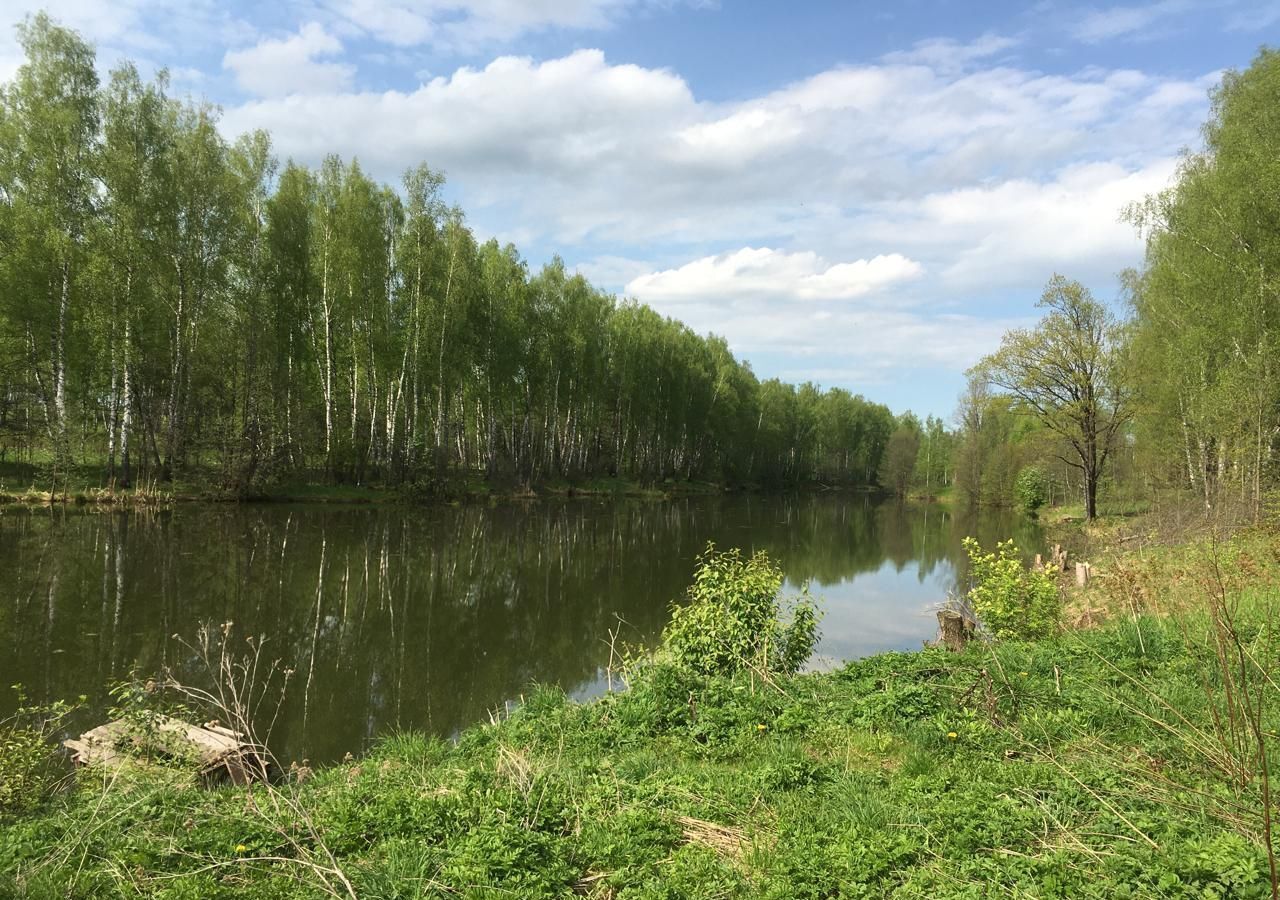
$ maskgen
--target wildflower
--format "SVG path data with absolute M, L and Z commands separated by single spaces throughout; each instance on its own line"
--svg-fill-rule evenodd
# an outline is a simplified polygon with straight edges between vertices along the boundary
M 762 731 L 766 730 L 767 726 L 764 724 L 759 724 L 756 726 L 758 731 Z
M 241 843 L 236 845 L 235 850 L 236 854 L 243 854 L 247 852 L 248 848 L 245 844 Z
M 1029 673 L 1025 671 L 1023 671 L 1019 673 L 1021 677 L 1027 677 Z
M 953 731 L 947 732 L 947 738 L 951 740 L 957 740 L 958 736 L 957 732 Z

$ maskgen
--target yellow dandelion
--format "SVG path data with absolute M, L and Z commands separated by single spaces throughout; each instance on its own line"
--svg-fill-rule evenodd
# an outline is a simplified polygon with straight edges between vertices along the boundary
M 764 724 L 759 724 L 756 726 L 758 731 L 762 731 L 766 730 L 767 726 Z
M 1023 671 L 1019 673 L 1021 677 L 1027 677 L 1029 673 L 1025 671 Z
M 958 735 L 956 731 L 952 731 L 947 733 L 948 739 L 953 740 L 957 739 Z
M 244 844 L 237 844 L 235 848 L 236 853 L 241 854 L 248 852 L 248 847 Z

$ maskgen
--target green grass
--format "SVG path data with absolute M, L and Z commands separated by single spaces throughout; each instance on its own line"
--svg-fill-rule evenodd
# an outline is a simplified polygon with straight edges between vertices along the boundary
M 655 670 L 632 691 L 580 706 L 554 690 L 537 691 L 505 722 L 466 731 L 455 745 L 408 734 L 385 739 L 359 761 L 326 769 L 304 784 L 282 789 L 301 814 L 257 815 L 240 789 L 199 790 L 176 775 L 126 777 L 109 785 L 85 775 L 72 793 L 0 828 L 0 891 L 27 897 L 320 897 L 319 877 L 296 861 L 321 859 L 323 844 L 361 897 L 989 897 L 1260 897 L 1266 894 L 1265 860 L 1259 847 L 1198 791 L 1227 802 L 1231 794 L 1176 735 L 1125 710 L 1128 703 L 1160 719 L 1162 707 L 1129 679 L 1154 687 L 1204 724 L 1194 666 L 1176 631 L 1152 619 L 1113 628 L 954 656 L 938 651 L 877 656 L 831 674 L 780 679 L 774 686 L 740 680 L 699 680 L 670 669 Z M 270 809 L 264 790 L 257 787 L 258 809 Z

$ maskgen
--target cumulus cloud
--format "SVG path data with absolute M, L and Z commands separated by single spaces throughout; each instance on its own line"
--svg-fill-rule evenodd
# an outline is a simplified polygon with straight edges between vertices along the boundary
M 282 39 L 267 39 L 250 48 L 227 52 L 223 61 L 223 66 L 233 72 L 240 87 L 252 94 L 267 97 L 281 97 L 298 93 L 331 94 L 349 88 L 356 69 L 352 64 L 321 61 L 321 58 L 341 55 L 343 44 L 317 23 L 304 24 L 296 34 Z
M 624 292 L 702 332 L 713 332 L 726 338 L 734 351 L 752 356 L 770 354 L 792 380 L 816 379 L 826 383 L 847 384 L 882 383 L 905 366 L 963 370 L 988 350 L 1011 321 L 950 313 L 927 308 L 902 290 L 925 274 L 921 264 L 897 252 L 834 264 L 809 251 L 790 252 L 768 248 L 744 248 L 732 252 L 693 260 L 682 265 L 637 276 L 627 284 Z
M 828 383 L 853 384 L 885 380 L 906 369 L 938 368 L 954 372 L 962 371 L 994 347 L 1006 328 L 1026 323 L 1018 318 L 949 313 L 897 305 L 889 297 L 875 303 L 840 303 L 824 306 L 779 302 L 734 292 L 707 296 L 700 300 L 681 299 L 673 302 L 659 294 L 640 293 L 640 298 L 662 313 L 679 319 L 697 331 L 717 333 L 726 339 L 734 351 L 754 359 L 767 354 L 779 370 L 789 373 L 791 380 L 819 379 Z
M 830 264 L 812 252 L 789 252 L 767 248 L 744 248 L 734 252 L 695 260 L 675 269 L 645 274 L 632 280 L 626 287 L 626 292 L 649 302 L 666 303 L 731 296 L 756 297 L 777 302 L 856 298 L 895 283 L 918 277 L 922 271 L 920 264 L 897 253 L 846 263 Z
M 1201 82 L 1163 79 L 1128 70 L 1089 70 L 1065 77 L 1005 66 L 958 72 L 896 62 L 832 69 L 761 96 L 727 104 L 699 100 L 677 72 L 609 63 L 599 50 L 582 50 L 556 60 L 500 57 L 481 69 L 463 68 L 411 90 L 267 98 L 230 109 L 225 119 L 228 130 L 271 127 L 284 154 L 314 161 L 331 149 L 359 158 L 388 178 L 420 159 L 447 172 L 474 215 L 491 206 L 502 219 L 525 222 L 562 247 L 592 240 L 769 243 L 790 242 L 815 221 L 842 229 L 850 217 L 874 204 L 1016 179 L 1045 182 L 1070 163 L 1108 161 L 1133 171 L 1193 139 L 1206 102 Z
M 1000 288 L 1027 283 L 1059 270 L 1086 280 L 1101 280 L 1139 259 L 1141 241 L 1135 229 L 1122 218 L 1125 210 L 1132 204 L 1168 186 L 1178 165 L 1172 156 L 1152 160 L 1134 171 L 1112 161 L 1069 165 L 1049 180 L 1018 179 L 933 192 L 921 197 L 880 205 L 852 225 L 858 239 L 868 241 L 898 240 L 906 250 L 924 260 L 948 289 Z

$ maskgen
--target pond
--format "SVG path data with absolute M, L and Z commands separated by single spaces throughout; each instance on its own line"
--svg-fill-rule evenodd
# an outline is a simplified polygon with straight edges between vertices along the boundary
M 904 505 L 859 494 L 720 495 L 667 501 L 578 499 L 489 506 L 181 505 L 162 510 L 6 509 L 0 511 L 0 695 L 0 717 L 16 705 L 8 685 L 20 683 L 33 701 L 88 696 L 79 724 L 98 724 L 111 704 L 108 687 L 135 672 L 146 676 L 168 668 L 188 684 L 210 682 L 196 646 L 200 627 L 230 625 L 237 656 L 247 649 L 246 636 L 263 638 L 263 664 L 277 659 L 293 671 L 281 703 L 266 702 L 258 717 L 281 759 L 335 760 L 393 729 L 416 729 L 447 737 L 516 699 L 533 683 L 557 685 L 581 699 L 606 690 L 612 646 L 653 646 L 707 544 L 766 551 L 784 567 L 789 593 L 807 582 L 825 609 L 815 667 L 886 650 L 916 649 L 936 631 L 932 610 L 963 575 L 962 537 L 973 534 L 987 544 L 1013 535 L 1025 551 L 1041 550 L 1035 525 L 1003 512 L 957 515 L 935 505 Z

